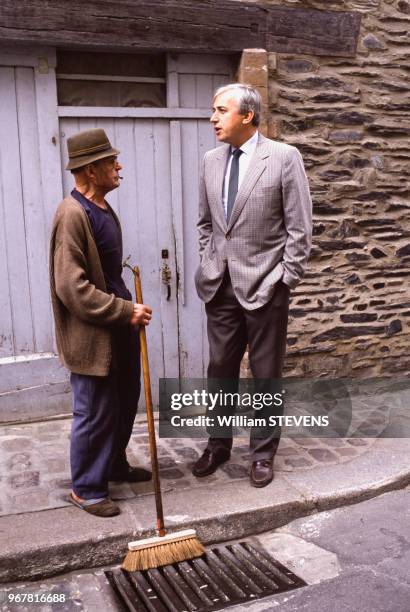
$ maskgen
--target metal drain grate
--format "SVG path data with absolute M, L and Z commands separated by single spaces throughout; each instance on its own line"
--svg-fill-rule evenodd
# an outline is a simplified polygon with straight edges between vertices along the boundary
M 205 612 L 222 609 L 236 604 L 250 601 L 306 585 L 306 583 L 256 545 L 248 542 L 213 548 L 200 558 L 141 572 L 126 572 L 122 570 L 106 571 L 106 576 L 125 610 L 140 612 Z

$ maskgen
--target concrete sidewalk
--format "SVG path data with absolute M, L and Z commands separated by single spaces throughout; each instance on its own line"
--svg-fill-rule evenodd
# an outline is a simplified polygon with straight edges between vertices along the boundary
M 201 453 L 206 441 L 182 439 L 158 439 L 166 524 L 174 531 L 192 525 L 205 544 L 257 534 L 283 525 L 298 517 L 370 498 L 386 491 L 400 488 L 410 483 L 410 439 L 366 438 L 339 439 L 335 438 L 282 438 L 275 461 L 275 478 L 272 484 L 262 490 L 249 486 L 247 439 L 235 438 L 231 460 L 213 475 L 202 479 L 193 478 L 190 471 L 193 463 Z M 120 502 L 122 514 L 110 519 L 95 518 L 71 506 L 65 499 L 70 490 L 68 455 L 71 420 L 65 419 L 0 427 L 0 582 L 39 578 L 80 568 L 117 563 L 124 557 L 128 541 L 151 535 L 155 519 L 155 509 L 151 483 L 111 485 L 111 496 Z M 148 439 L 143 418 L 138 416 L 130 446 L 129 460 L 132 464 L 148 465 Z

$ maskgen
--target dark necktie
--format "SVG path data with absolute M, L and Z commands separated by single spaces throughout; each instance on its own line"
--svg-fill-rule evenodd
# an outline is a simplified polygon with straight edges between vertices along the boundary
M 239 167 L 239 157 L 244 152 L 240 149 L 236 149 L 232 154 L 232 159 L 230 171 L 229 184 L 228 188 L 227 209 L 226 219 L 228 224 L 229 222 L 230 216 L 233 208 L 237 193 L 238 189 Z

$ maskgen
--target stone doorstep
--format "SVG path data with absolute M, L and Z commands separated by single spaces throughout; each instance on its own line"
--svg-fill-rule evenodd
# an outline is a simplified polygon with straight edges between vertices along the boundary
M 320 476 L 304 486 L 286 476 L 278 475 L 271 486 L 261 489 L 252 489 L 247 481 L 231 482 L 210 486 L 206 484 L 195 489 L 195 500 L 187 498 L 187 490 L 171 490 L 163 494 L 166 525 L 172 531 L 194 527 L 200 540 L 206 545 L 231 539 L 244 538 L 283 526 L 295 519 L 320 511 L 360 502 L 388 491 L 402 488 L 410 483 L 410 468 L 403 469 L 403 462 L 410 457 L 410 439 L 407 444 L 409 448 L 397 470 L 393 469 L 397 456 L 392 458 L 392 465 L 385 472 L 388 476 L 380 476 L 380 463 L 385 462 L 389 452 L 385 443 L 374 455 L 375 469 L 371 473 L 364 471 L 363 479 L 358 480 L 356 461 L 346 465 L 341 479 L 331 487 L 331 474 L 325 486 L 316 483 L 324 479 Z M 122 515 L 108 519 L 97 519 L 73 507 L 0 517 L 0 532 L 4 539 L 0 543 L 0 583 L 38 579 L 78 569 L 119 563 L 125 555 L 128 541 L 142 539 L 152 535 L 155 521 L 154 500 L 141 497 L 121 502 Z

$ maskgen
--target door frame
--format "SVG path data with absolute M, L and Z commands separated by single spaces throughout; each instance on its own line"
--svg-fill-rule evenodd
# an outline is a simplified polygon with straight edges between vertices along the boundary
M 55 48 L 35 46 L 8 47 L 0 44 L 0 66 L 17 67 L 32 67 L 34 71 L 38 132 L 41 190 L 45 217 L 46 235 L 50 235 L 56 206 L 63 198 L 59 119 L 63 117 L 116 117 L 168 119 L 170 123 L 172 150 L 172 208 L 178 275 L 178 306 L 185 303 L 185 287 L 183 271 L 183 234 L 181 158 L 181 131 L 180 121 L 184 119 L 209 119 L 210 108 L 180 108 L 179 75 L 186 73 L 202 74 L 209 73 L 212 54 L 200 56 L 193 53 L 167 54 L 167 108 L 75 107 L 58 106 L 56 65 L 57 55 Z M 71 404 L 67 371 L 61 365 L 56 355 L 55 336 L 48 352 L 23 355 L 14 355 L 0 360 L 0 422 L 36 419 L 71 412 Z M 221 67 L 221 55 L 217 55 L 213 69 L 218 73 Z M 233 57 L 226 54 L 226 61 L 233 67 Z M 50 295 L 47 295 L 48 306 L 51 315 Z

